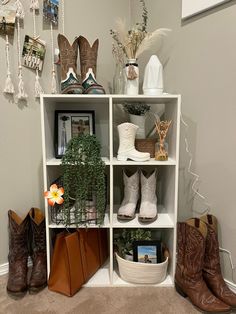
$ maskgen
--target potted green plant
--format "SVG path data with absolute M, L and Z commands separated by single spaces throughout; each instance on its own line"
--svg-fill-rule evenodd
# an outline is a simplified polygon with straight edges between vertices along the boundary
M 69 142 L 65 153 L 62 159 L 62 163 L 64 194 L 63 216 L 65 220 L 65 224 L 68 225 L 74 224 L 76 225 L 85 224 L 91 220 L 96 220 L 97 224 L 102 224 L 104 218 L 106 198 L 105 173 L 105 165 L 101 158 L 100 152 L 101 148 L 100 143 L 95 135 L 89 135 L 87 134 L 72 138 Z M 71 204 L 72 200 L 74 202 L 73 207 Z
M 150 110 L 150 106 L 145 103 L 140 102 L 136 102 L 130 103 L 125 102 L 123 105 L 124 110 L 129 114 L 130 122 L 134 124 L 139 126 L 139 130 L 138 128 L 136 135 L 136 138 L 140 139 L 144 139 L 146 137 L 145 126 L 145 122 L 147 115 L 146 115 Z
M 134 241 L 143 240 L 151 240 L 151 231 L 147 229 L 120 229 L 119 232 L 115 233 L 114 236 L 114 243 L 115 249 L 120 257 L 127 259 L 133 260 L 133 243 Z

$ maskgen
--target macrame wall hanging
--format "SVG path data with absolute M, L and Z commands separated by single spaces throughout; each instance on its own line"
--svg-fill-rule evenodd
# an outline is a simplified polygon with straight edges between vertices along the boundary
M 16 0 L 15 4 L 16 6 L 16 11 L 17 31 L 17 46 L 18 66 L 18 88 L 17 99 L 20 100 L 26 100 L 28 97 L 27 93 L 25 92 L 25 88 L 23 78 L 22 68 L 21 59 L 21 47 L 20 42 L 21 38 L 20 33 L 20 20 L 23 20 L 24 18 L 24 9 L 22 3 L 19 1 L 21 0 Z
M 30 0 L 30 10 L 32 11 L 33 15 L 33 40 L 37 41 L 39 38 L 39 36 L 37 36 L 36 27 L 36 11 L 40 10 L 39 9 L 39 1 L 37 0 Z M 36 65 L 35 72 L 36 75 L 35 79 L 35 83 L 34 92 L 36 98 L 40 97 L 41 96 L 39 95 L 44 93 L 40 83 L 39 71 L 39 67 L 40 66 Z
M 55 53 L 53 32 L 54 26 L 58 26 L 58 16 L 59 16 L 58 12 L 59 4 L 59 0 L 58 1 L 57 6 L 55 6 L 54 11 L 57 7 L 57 12 L 56 17 L 55 19 L 51 18 L 50 24 L 51 38 L 51 59 L 52 73 L 51 88 L 51 92 L 52 94 L 56 94 L 57 92 L 56 71 L 55 66 L 55 59 L 54 55 Z M 62 12 L 64 12 L 64 1 L 62 0 Z M 64 20 L 64 17 L 61 19 Z
M 8 5 L 9 1 L 10 0 L 2 0 L 0 9 L 1 13 L 1 35 L 5 35 L 5 49 L 6 59 L 7 75 L 4 87 L 4 93 L 13 95 L 15 91 L 14 85 L 13 85 L 11 73 L 10 68 L 10 56 L 9 52 L 10 50 L 10 46 L 9 37 L 13 37 L 14 33 L 15 20 L 16 16 L 16 7 L 13 5 Z M 10 19 L 11 24 L 8 24 L 8 19 Z
M 57 64 L 56 60 L 58 56 L 54 47 L 54 37 L 53 35 L 54 31 L 54 27 L 58 27 L 59 11 L 59 0 L 55 1 L 50 1 L 46 3 L 44 0 L 44 20 L 48 25 L 48 22 L 50 26 L 51 52 L 51 93 L 56 95 L 57 91 L 56 72 L 55 63 Z

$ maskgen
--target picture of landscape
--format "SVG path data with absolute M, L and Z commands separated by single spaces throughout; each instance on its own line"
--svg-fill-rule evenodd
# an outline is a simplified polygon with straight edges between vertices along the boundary
M 0 9 L 0 35 L 7 35 L 12 36 L 14 35 L 15 23 L 16 15 L 16 11 L 8 6 Z
M 59 4 L 59 0 L 44 0 L 43 3 L 43 13 L 44 21 L 47 23 L 51 22 L 55 25 L 59 24 L 58 23 L 58 18 Z

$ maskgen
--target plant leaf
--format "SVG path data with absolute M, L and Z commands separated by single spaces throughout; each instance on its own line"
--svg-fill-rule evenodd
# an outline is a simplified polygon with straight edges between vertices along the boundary
M 151 33 L 148 33 L 144 39 L 139 46 L 137 50 L 136 55 L 135 57 L 137 58 L 145 51 L 149 49 L 158 41 L 159 37 L 168 35 L 166 33 L 172 30 L 165 28 L 159 28 L 161 29 L 157 29 Z

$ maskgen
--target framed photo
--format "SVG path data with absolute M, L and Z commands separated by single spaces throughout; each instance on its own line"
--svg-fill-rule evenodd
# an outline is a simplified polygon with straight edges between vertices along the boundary
M 46 49 L 45 44 L 46 43 L 38 39 L 34 39 L 27 35 L 25 37 L 22 54 L 22 65 L 34 69 L 38 68 L 39 71 L 42 71 L 45 55 Z
M 91 135 L 95 133 L 95 112 L 92 110 L 83 111 L 85 110 L 72 110 L 68 111 L 60 110 L 56 110 L 55 113 L 55 158 L 61 158 L 65 153 L 66 148 L 67 144 L 71 138 L 78 136 L 82 134 L 89 134 Z
M 8 5 L 6 6 L 2 6 L 0 9 L 0 35 L 7 35 L 12 36 L 14 33 L 15 23 L 16 15 L 16 11 L 15 7 Z
M 162 245 L 160 241 L 152 241 L 147 240 L 143 241 L 135 241 L 133 244 L 133 251 L 134 261 L 144 263 L 150 263 L 154 264 L 163 262 L 162 261 Z
M 58 20 L 59 4 L 59 0 L 43 0 L 43 16 L 44 22 L 48 23 L 52 23 L 51 22 L 55 25 L 58 25 Z
M 182 0 L 182 19 L 185 19 L 197 14 L 201 13 L 206 10 L 210 9 L 218 5 L 231 1 L 232 0 Z

